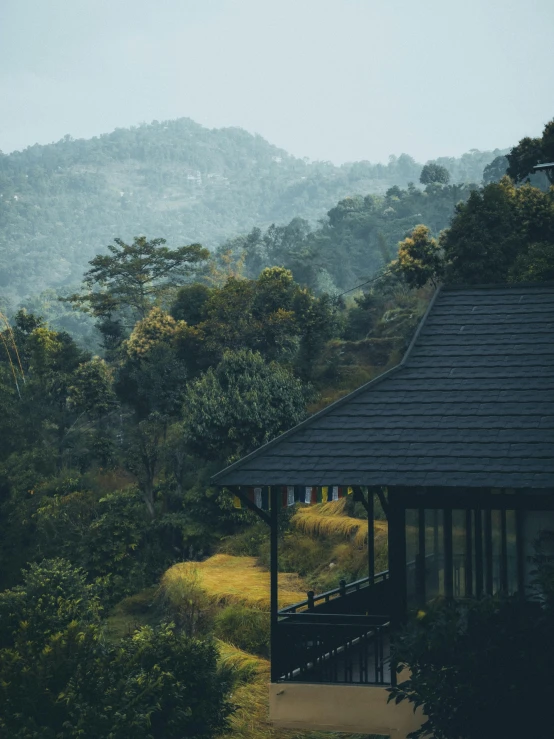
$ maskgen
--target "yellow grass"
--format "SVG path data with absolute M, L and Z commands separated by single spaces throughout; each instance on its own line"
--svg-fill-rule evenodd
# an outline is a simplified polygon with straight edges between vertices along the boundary
M 259 610 L 269 610 L 270 602 L 270 573 L 257 566 L 255 557 L 241 557 L 224 554 L 217 554 L 202 562 L 185 562 L 174 565 L 163 575 L 160 586 L 162 591 L 172 589 L 181 580 L 186 582 L 192 581 L 217 603 L 240 603 Z M 279 573 L 279 607 L 284 607 L 305 599 L 308 588 L 296 573 Z
M 262 671 L 267 672 L 269 669 L 269 661 L 251 654 L 233 645 L 219 639 L 215 639 L 220 655 L 220 661 L 226 666 L 233 667 L 241 673 L 256 674 Z
M 346 502 L 345 498 L 338 501 L 298 509 L 292 520 L 293 525 L 304 533 L 313 536 L 341 536 L 353 541 L 359 547 L 367 545 L 368 529 L 368 524 L 366 520 L 349 517 L 343 513 Z M 386 532 L 387 524 L 383 521 L 375 521 L 375 535 Z
M 229 730 L 222 736 L 226 739 L 329 739 L 330 734 L 321 732 L 300 732 L 274 728 L 269 721 L 269 697 L 270 665 L 269 661 L 256 657 L 225 642 L 217 640 L 221 663 L 235 667 L 241 672 L 250 676 L 236 685 L 230 698 L 237 708 L 230 718 Z M 359 739 L 367 739 L 367 736 L 339 734 L 333 734 L 336 739 L 348 737 Z

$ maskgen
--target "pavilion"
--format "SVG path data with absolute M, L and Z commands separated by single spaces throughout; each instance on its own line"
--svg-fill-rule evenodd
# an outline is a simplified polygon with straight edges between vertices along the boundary
M 407 704 L 387 704 L 387 688 L 395 678 L 389 659 L 389 646 L 395 627 L 414 611 L 436 598 L 467 598 L 498 593 L 528 595 L 537 556 L 554 557 L 544 531 L 554 531 L 554 284 L 512 284 L 487 286 L 451 286 L 438 288 L 401 363 L 214 476 L 213 483 L 231 489 L 270 524 L 272 610 L 270 712 L 275 724 L 289 728 L 386 734 L 402 739 L 422 721 Z M 278 512 L 291 490 L 340 487 L 351 490 L 367 506 L 369 531 L 368 577 L 279 611 L 277 606 Z M 380 498 L 388 520 L 389 569 L 375 574 L 372 530 L 374 497 Z M 252 502 L 251 489 L 262 489 L 269 499 L 269 516 Z

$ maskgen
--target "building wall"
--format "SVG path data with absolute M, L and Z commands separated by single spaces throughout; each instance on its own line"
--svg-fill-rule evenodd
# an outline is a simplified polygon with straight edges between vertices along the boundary
M 270 719 L 277 727 L 300 730 L 336 731 L 348 733 L 380 734 L 396 739 L 406 739 L 408 733 L 420 727 L 424 719 L 424 715 L 420 709 L 414 714 L 412 703 L 404 702 L 397 705 L 393 702 L 388 703 L 389 692 L 383 687 L 360 685 L 343 685 L 292 683 L 271 683 L 270 688 Z

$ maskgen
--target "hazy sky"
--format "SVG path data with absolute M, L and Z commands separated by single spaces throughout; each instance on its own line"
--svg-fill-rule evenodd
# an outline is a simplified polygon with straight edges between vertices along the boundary
M 420 161 L 443 155 L 458 155 L 471 148 L 488 149 L 511 146 L 525 135 L 539 135 L 545 122 L 554 117 L 554 0 L 222 0 L 0 0 L 0 149 L 6 152 L 36 143 L 50 143 L 68 133 L 75 137 L 86 137 L 135 124 L 185 116 L 210 127 L 240 126 L 299 156 L 340 162 L 363 159 L 386 161 L 389 154 L 407 152 Z

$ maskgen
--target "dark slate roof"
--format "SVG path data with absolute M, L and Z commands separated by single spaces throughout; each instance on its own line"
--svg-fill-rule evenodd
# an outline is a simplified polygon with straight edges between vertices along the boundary
M 554 284 L 440 289 L 432 302 L 402 363 L 214 476 L 217 485 L 329 485 L 440 486 L 535 488 L 554 487 Z

